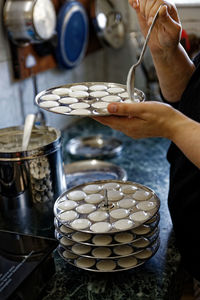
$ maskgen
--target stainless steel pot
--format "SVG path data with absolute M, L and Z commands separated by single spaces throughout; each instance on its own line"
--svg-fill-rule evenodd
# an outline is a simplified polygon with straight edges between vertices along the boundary
M 53 36 L 55 32 L 56 22 L 56 14 L 55 9 L 51 0 L 6 0 L 4 7 L 3 13 L 4 17 L 4 23 L 7 29 L 8 33 L 10 37 L 13 42 L 21 45 L 25 45 L 28 43 L 32 43 L 41 42 L 49 39 Z
M 60 131 L 54 128 L 45 126 L 43 127 L 38 126 L 33 128 L 29 144 L 28 151 L 22 151 L 21 149 L 23 132 L 23 127 L 13 127 L 2 129 L 0 131 L 0 207 L 5 211 L 14 208 L 21 208 L 30 207 L 38 203 L 43 204 L 54 201 L 66 188 L 66 181 L 63 166 L 61 151 L 61 136 Z

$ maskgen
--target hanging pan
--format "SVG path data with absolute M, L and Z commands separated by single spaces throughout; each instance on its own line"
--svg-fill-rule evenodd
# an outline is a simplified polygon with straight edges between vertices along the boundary
M 66 68 L 72 68 L 79 64 L 82 60 L 85 55 L 87 49 L 88 41 L 89 30 L 88 21 L 88 17 L 86 12 L 83 6 L 80 2 L 76 1 L 67 1 L 62 5 L 57 18 L 57 36 L 56 57 L 58 62 L 61 67 Z

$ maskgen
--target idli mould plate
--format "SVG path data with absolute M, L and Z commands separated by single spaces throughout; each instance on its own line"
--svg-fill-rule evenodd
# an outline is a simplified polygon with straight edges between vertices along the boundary
M 128 244 L 135 243 L 135 248 L 142 248 L 144 247 L 139 247 L 139 240 L 140 242 L 143 238 L 148 240 L 150 245 L 152 243 L 159 234 L 159 228 L 157 227 L 153 228 L 147 235 L 138 235 L 134 234 L 130 231 L 123 232 L 111 234 L 98 234 L 94 235 L 86 233 L 78 232 L 74 232 L 70 233 L 67 234 L 62 232 L 59 227 L 55 226 L 55 238 L 59 240 L 63 237 L 70 241 L 68 242 L 74 243 L 78 243 L 91 246 L 94 247 L 112 247 L 120 245 L 124 245 Z M 121 242 L 120 240 L 116 238 L 119 234 L 125 236 L 124 241 L 122 237 Z M 82 237 L 78 239 L 77 233 L 79 234 L 80 233 Z M 131 237 L 131 239 L 127 239 L 126 236 L 128 233 L 128 237 Z M 95 241 L 96 238 L 96 243 Z
M 154 191 L 143 185 L 129 181 L 125 182 L 117 180 L 100 180 L 102 181 L 89 182 L 72 188 L 63 193 L 56 201 L 54 205 L 54 214 L 60 223 L 73 230 L 94 234 L 100 234 L 123 232 L 140 226 L 153 218 L 158 212 L 160 205 L 160 201 Z M 69 200 L 75 204 L 74 208 L 65 210 L 65 203 Z M 126 205 L 126 198 L 128 202 L 133 201 L 133 205 L 128 208 L 124 208 Z M 138 208 L 140 204 L 146 202 L 145 210 Z M 85 208 L 91 207 L 88 213 L 85 213 Z M 151 206 L 147 206 L 149 202 Z M 94 186 L 94 191 L 91 190 Z M 105 197 L 105 190 L 107 195 Z M 90 192 L 87 191 L 91 188 Z
M 89 271 L 101 273 L 99 272 L 118 272 L 132 269 L 137 268 L 147 262 L 150 258 L 154 256 L 157 251 L 159 247 L 160 242 L 158 238 L 153 245 L 137 253 L 133 254 L 128 257 L 122 257 L 111 259 L 105 259 L 89 258 L 80 256 L 69 252 L 67 256 L 68 256 L 67 259 L 64 255 L 65 251 L 68 251 L 60 245 L 56 248 L 60 256 L 68 263 L 76 267 Z M 86 264 L 90 264 L 92 266 L 88 267 L 83 265 L 82 266 L 77 264 L 77 263 L 79 259 L 84 260 L 85 260 Z M 123 267 L 122 265 L 127 265 L 127 267 Z M 70 256 L 74 258 L 69 259 Z M 145 252 L 147 253 L 143 252 L 143 256 L 142 251 L 147 251 Z M 100 263 L 102 267 L 100 269 Z
M 35 103 L 41 108 L 54 113 L 66 115 L 71 116 L 94 116 L 109 115 L 107 109 L 107 105 L 112 102 L 126 102 L 130 103 L 131 101 L 129 98 L 125 85 L 120 84 L 116 83 L 96 82 L 84 82 L 80 83 L 73 83 L 55 87 L 45 90 L 36 95 L 35 99 Z M 143 92 L 135 88 L 135 102 L 141 102 L 145 100 L 145 96 Z

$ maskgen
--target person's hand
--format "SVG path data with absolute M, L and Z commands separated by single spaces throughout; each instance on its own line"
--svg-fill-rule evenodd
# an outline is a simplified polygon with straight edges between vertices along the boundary
M 149 27 L 156 12 L 161 5 L 163 5 L 159 13 L 159 15 L 152 31 L 148 46 L 150 47 L 152 53 L 156 53 L 164 55 L 170 55 L 177 47 L 180 41 L 181 35 L 181 26 L 178 15 L 175 5 L 172 4 L 166 1 L 160 0 L 129 0 L 130 5 L 135 9 L 137 15 L 141 30 L 144 36 L 146 36 Z
M 164 137 L 173 140 L 175 133 L 176 135 L 177 124 L 183 120 L 186 117 L 179 112 L 171 107 L 170 105 L 159 102 L 147 101 L 148 102 L 134 103 L 112 103 L 108 105 L 108 111 L 113 115 L 102 117 L 94 117 L 95 120 L 116 130 L 120 131 L 129 136 L 136 139 L 140 138 L 153 137 Z

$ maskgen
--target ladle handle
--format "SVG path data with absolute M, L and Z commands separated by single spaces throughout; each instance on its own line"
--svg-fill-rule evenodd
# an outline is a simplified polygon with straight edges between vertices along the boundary
M 22 144 L 22 151 L 26 151 L 28 147 L 29 142 L 32 130 L 33 125 L 35 120 L 35 114 L 28 114 L 26 117 L 24 126 L 24 130 Z
M 163 5 L 160 5 L 154 16 L 151 24 L 148 30 L 145 40 L 140 56 L 138 60 L 137 64 L 135 64 L 135 67 L 139 65 L 141 62 L 148 44 L 152 30 L 154 26 L 160 10 Z

